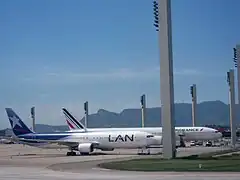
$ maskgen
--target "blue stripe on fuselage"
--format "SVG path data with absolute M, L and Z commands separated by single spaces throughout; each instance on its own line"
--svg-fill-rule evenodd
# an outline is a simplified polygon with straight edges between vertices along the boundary
M 27 139 L 36 140 L 58 140 L 71 136 L 71 133 L 65 134 L 61 133 L 63 134 L 35 134 L 31 133 L 31 134 L 20 135 L 17 137 L 22 138 L 23 138 L 27 140 Z

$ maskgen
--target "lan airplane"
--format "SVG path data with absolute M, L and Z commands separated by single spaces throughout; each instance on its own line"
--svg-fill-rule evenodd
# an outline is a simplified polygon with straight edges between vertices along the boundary
M 70 130 L 70 132 L 81 132 L 85 131 L 90 132 L 95 132 L 114 131 L 138 131 L 147 132 L 153 134 L 153 135 L 162 136 L 162 127 L 153 127 L 125 128 L 87 128 L 79 121 L 74 117 L 64 108 L 63 107 L 63 112 L 66 118 L 66 121 Z M 190 141 L 203 140 L 201 141 L 208 140 L 216 140 L 222 137 L 222 133 L 215 129 L 210 128 L 206 127 L 177 127 L 175 128 L 177 140 L 178 141 L 180 140 L 180 136 L 184 139 L 182 140 Z
M 161 136 L 155 136 L 149 133 L 140 131 L 115 131 L 93 132 L 87 132 L 83 133 L 75 132 L 47 133 L 36 133 L 30 130 L 19 117 L 11 108 L 6 108 L 6 112 L 10 122 L 13 132 L 19 141 L 24 144 L 42 147 L 47 144 L 54 144 L 67 146 L 69 149 L 71 151 L 66 154 L 69 155 L 76 155 L 75 151 L 79 151 L 81 155 L 82 154 L 87 154 L 91 153 L 95 149 L 118 149 L 116 148 L 123 149 L 138 149 L 136 148 L 148 149 L 149 146 L 155 145 L 162 144 L 162 140 Z

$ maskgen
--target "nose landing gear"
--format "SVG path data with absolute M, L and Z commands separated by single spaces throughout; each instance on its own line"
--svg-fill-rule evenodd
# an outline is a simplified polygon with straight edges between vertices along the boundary
M 151 148 L 141 148 L 139 149 L 138 150 L 138 155 L 150 155 L 151 154 L 150 149 Z M 140 149 L 141 152 L 139 152 Z M 144 151 L 145 149 L 145 153 Z

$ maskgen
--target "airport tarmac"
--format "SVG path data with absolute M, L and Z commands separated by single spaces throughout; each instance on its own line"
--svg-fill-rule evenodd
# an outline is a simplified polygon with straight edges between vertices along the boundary
M 239 180 L 240 173 L 174 173 L 156 172 L 152 173 L 148 172 L 135 172 L 117 171 L 97 168 L 96 164 L 117 159 L 121 159 L 140 158 L 136 154 L 138 150 L 118 150 L 111 152 L 106 152 L 106 155 L 101 154 L 88 156 L 65 156 L 67 150 L 49 150 L 14 144 L 15 145 L 0 145 L 0 180 L 15 179 L 41 179 L 50 180 L 59 179 L 63 180 L 72 179 L 83 179 L 87 180 L 100 179 L 108 180 L 119 179 L 132 179 L 130 180 L 139 179 L 155 179 L 167 179 L 171 180 L 176 179 L 192 180 L 209 179 L 214 180 L 216 179 L 221 180 L 225 179 L 234 180 Z M 182 148 L 178 150 L 178 156 L 182 156 L 207 152 L 212 152 L 217 150 L 226 149 L 222 147 L 193 147 L 189 148 Z M 152 153 L 159 153 L 159 149 L 154 149 Z M 150 156 L 140 156 L 144 158 Z

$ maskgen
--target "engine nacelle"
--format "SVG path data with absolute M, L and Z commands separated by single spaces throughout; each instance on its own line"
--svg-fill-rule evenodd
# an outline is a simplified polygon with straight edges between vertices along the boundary
M 91 151 L 92 153 L 94 149 L 92 143 L 82 143 L 78 145 L 78 150 L 80 153 L 89 154 Z

